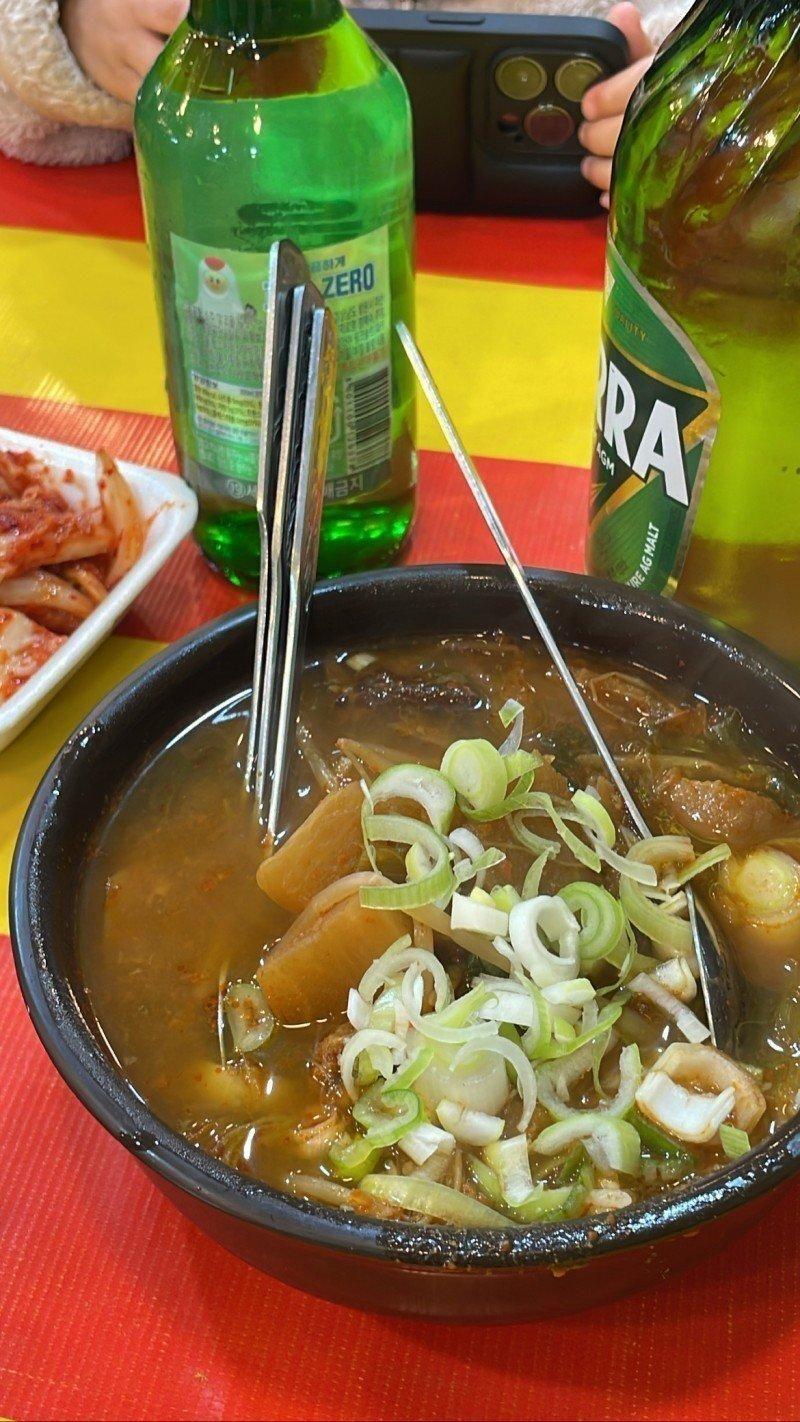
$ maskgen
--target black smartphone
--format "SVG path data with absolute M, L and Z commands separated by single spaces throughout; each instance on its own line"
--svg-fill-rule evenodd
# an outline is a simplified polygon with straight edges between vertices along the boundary
M 416 198 L 418 210 L 581 215 L 598 210 L 598 193 L 580 174 L 583 151 L 576 135 L 581 121 L 580 102 L 587 88 L 623 68 L 629 61 L 627 42 L 619 30 L 607 22 L 589 18 L 421 10 L 390 10 L 358 7 L 350 12 L 399 70 L 410 94 L 414 123 Z

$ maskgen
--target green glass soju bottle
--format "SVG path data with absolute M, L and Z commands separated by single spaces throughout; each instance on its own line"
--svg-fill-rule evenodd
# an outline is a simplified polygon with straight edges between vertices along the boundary
M 259 577 L 258 532 L 253 504 L 262 375 L 266 257 L 273 240 L 289 237 L 305 252 L 316 282 L 333 309 L 339 333 L 339 372 L 320 553 L 322 576 L 391 561 L 412 522 L 416 468 L 413 379 L 393 331 L 397 320 L 413 321 L 413 206 L 410 108 L 402 80 L 336 0 L 191 0 L 188 18 L 173 35 L 139 92 L 135 121 L 137 154 L 162 327 L 172 424 L 183 475 L 198 493 L 201 511 L 196 533 L 205 554 L 235 582 L 252 583 Z
M 644 78 L 628 109 L 614 163 L 588 554 L 590 569 L 630 585 L 674 596 L 756 636 L 780 653 L 800 662 L 800 434 L 796 405 L 800 362 L 800 0 L 708 0 L 695 5 Z

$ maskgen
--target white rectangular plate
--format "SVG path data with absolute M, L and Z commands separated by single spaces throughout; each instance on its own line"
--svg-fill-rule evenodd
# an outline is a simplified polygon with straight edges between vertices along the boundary
M 119 467 L 132 491 L 141 514 L 148 523 L 143 550 L 138 560 L 94 611 L 39 670 L 7 700 L 0 703 L 0 751 L 14 739 L 106 637 L 193 526 L 197 516 L 197 497 L 181 479 L 166 472 L 119 461 Z M 0 427 L 0 449 L 29 450 L 58 471 L 72 469 L 91 503 L 96 497 L 95 451 L 70 446 Z M 2 587 L 0 583 L 0 606 L 2 602 Z

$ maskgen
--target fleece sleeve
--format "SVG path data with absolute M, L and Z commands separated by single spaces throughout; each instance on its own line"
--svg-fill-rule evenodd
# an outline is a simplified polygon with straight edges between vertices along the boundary
M 57 0 L 0 0 L 0 151 L 9 156 L 36 163 L 77 165 L 100 163 L 124 157 L 130 150 L 131 108 L 100 89 L 82 71 L 68 45 L 60 24 Z

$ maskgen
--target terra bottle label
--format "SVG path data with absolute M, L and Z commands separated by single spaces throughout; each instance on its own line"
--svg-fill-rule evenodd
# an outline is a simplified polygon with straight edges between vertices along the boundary
M 719 393 L 710 369 L 676 322 L 663 310 L 623 262 L 613 243 L 609 240 L 589 524 L 593 569 L 623 584 L 667 594 L 675 590 L 688 545 L 719 416 Z
M 207 246 L 173 234 L 171 239 L 175 281 L 175 297 L 188 399 L 189 455 L 217 475 L 228 493 L 239 499 L 256 480 L 264 350 L 266 254 Z M 386 480 L 392 435 L 388 229 L 384 226 L 360 237 L 304 253 L 315 282 L 335 316 L 339 340 L 339 367 L 325 495 L 328 503 L 370 492 Z

